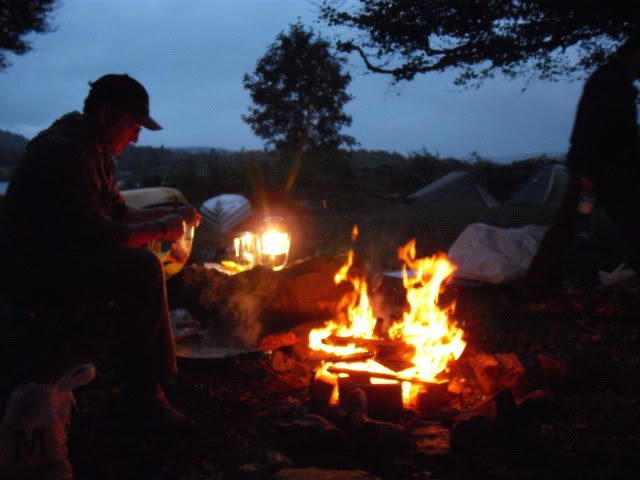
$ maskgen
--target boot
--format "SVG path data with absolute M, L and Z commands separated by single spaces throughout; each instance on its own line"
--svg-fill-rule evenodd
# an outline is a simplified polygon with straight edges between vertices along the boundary
M 121 394 L 119 401 L 121 413 L 125 420 L 131 425 L 156 431 L 170 431 L 182 433 L 196 432 L 196 422 L 176 408 L 167 398 L 164 389 L 158 384 L 149 387 L 126 387 Z

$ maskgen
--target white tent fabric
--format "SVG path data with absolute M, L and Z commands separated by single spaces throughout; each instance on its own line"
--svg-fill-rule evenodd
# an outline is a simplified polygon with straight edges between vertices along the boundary
M 505 203 L 505 205 L 527 205 L 542 206 L 546 205 L 551 206 L 559 205 L 568 181 L 569 175 L 565 166 L 557 164 L 545 164 L 530 176 L 527 180 Z
M 207 227 L 223 235 L 226 234 L 237 225 L 249 217 L 251 213 L 251 205 L 247 198 L 241 195 L 235 194 L 221 194 L 205 201 L 200 209 L 202 216 L 202 224 Z
M 412 201 L 419 200 L 435 204 L 465 205 L 469 206 L 476 205 L 494 207 L 500 205 L 481 185 L 477 184 L 471 173 L 466 171 L 455 171 L 449 173 L 426 186 L 406 196 L 406 200 Z

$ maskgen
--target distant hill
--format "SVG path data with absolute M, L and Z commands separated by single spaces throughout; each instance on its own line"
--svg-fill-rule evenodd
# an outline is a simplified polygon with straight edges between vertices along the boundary
M 28 143 L 28 139 L 23 136 L 7 131 L 0 129 L 0 149 L 7 150 L 21 150 Z
M 527 160 L 540 158 L 541 159 L 545 158 L 548 159 L 560 159 L 565 156 L 565 152 L 546 152 L 542 153 L 536 153 L 515 155 L 499 156 L 491 156 L 487 158 L 495 163 L 504 164 L 510 164 L 516 162 Z
M 177 152 L 184 152 L 192 154 L 207 154 L 212 152 L 223 154 L 231 153 L 229 152 L 231 151 L 224 149 L 212 147 L 202 147 L 196 146 L 194 147 L 166 147 L 170 150 Z

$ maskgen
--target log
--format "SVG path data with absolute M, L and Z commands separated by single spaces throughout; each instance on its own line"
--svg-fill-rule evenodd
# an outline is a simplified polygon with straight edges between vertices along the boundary
M 332 366 L 328 368 L 328 372 L 336 374 L 344 373 L 345 374 L 358 376 L 372 378 L 395 380 L 401 382 L 407 381 L 413 383 L 418 383 L 426 385 L 431 385 L 438 384 L 435 382 L 431 382 L 416 378 L 403 377 L 399 375 L 393 374 L 381 373 L 357 370 Z
M 353 344 L 357 347 L 364 348 L 375 353 L 376 361 L 381 364 L 392 370 L 399 371 L 407 369 L 413 365 L 411 359 L 415 352 L 415 348 L 399 339 L 369 339 L 335 336 L 329 336 L 324 341 L 326 344 L 339 346 Z
M 412 346 L 399 339 L 366 339 L 362 338 L 337 336 L 329 336 L 322 341 L 328 345 L 344 346 L 352 344 L 358 347 L 373 349 L 386 348 L 401 349 L 405 349 L 409 350 L 414 348 Z
M 429 387 L 427 391 L 418 393 L 416 400 L 416 410 L 421 416 L 426 417 L 436 416 L 440 414 L 443 407 L 451 402 L 455 395 L 448 391 L 449 382 L 445 382 L 441 384 L 435 384 Z

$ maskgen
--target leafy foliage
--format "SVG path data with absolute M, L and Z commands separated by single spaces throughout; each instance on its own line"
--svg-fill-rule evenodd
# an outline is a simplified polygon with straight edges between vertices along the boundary
M 352 98 L 345 90 L 351 79 L 349 74 L 342 71 L 343 59 L 336 56 L 327 41 L 314 35 L 313 30 L 308 30 L 300 23 L 291 25 L 288 33 L 281 32 L 262 58 L 258 62 L 253 75 L 244 75 L 244 87 L 249 91 L 254 104 L 249 110 L 250 114 L 242 117 L 248 123 L 256 134 L 277 148 L 298 151 L 329 149 L 344 145 L 353 145 L 353 137 L 339 133 L 342 128 L 351 124 L 351 117 L 343 112 L 343 107 Z
M 417 1 L 397 0 L 362 0 L 346 3 L 341 0 L 321 0 L 320 15 L 329 25 L 350 27 L 360 34 L 339 43 L 339 48 L 346 52 L 357 52 L 371 71 L 393 75 L 395 81 L 413 79 L 416 74 L 434 71 L 454 70 L 458 72 L 456 84 L 477 84 L 499 72 L 510 78 L 522 76 L 550 80 L 573 76 L 598 64 L 640 25 L 640 5 L 637 1 L 565 0 L 432 0 Z
M 29 44 L 24 40 L 24 36 L 32 32 L 41 33 L 47 32 L 50 28 L 47 19 L 55 7 L 57 0 L 0 0 L 0 72 L 11 65 L 6 58 L 5 52 L 9 51 L 21 56 L 30 50 Z

